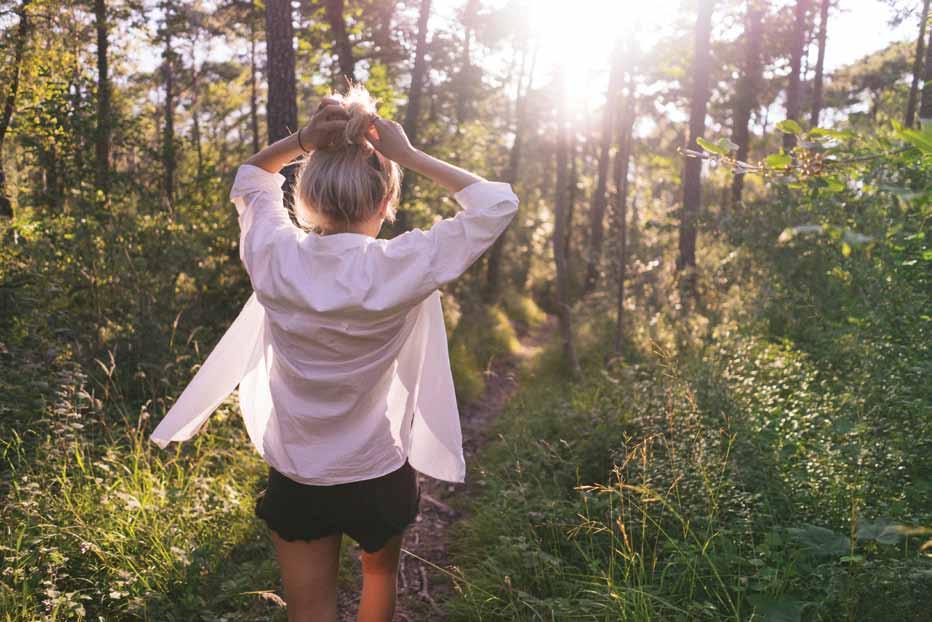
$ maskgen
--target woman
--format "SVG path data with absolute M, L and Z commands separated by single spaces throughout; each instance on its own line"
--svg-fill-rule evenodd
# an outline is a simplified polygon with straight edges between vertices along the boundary
M 489 181 L 413 148 L 399 124 L 378 117 L 368 93 L 357 85 L 344 97 L 325 98 L 305 128 L 253 155 L 238 170 L 230 196 L 238 211 L 241 230 L 240 254 L 255 292 L 197 374 L 150 437 L 161 446 L 191 438 L 238 383 L 242 415 L 252 443 L 269 465 L 268 484 L 256 500 L 256 514 L 268 524 L 279 562 L 290 621 L 336 621 L 336 584 L 341 536 L 345 532 L 362 546 L 363 586 L 358 617 L 361 622 L 391 620 L 395 605 L 397 570 L 404 531 L 417 515 L 420 493 L 415 471 L 452 483 L 465 481 L 462 443 L 438 288 L 460 276 L 500 235 L 516 213 L 518 201 L 508 184 Z M 393 220 L 401 178 L 399 165 L 421 174 L 450 191 L 463 210 L 426 230 L 414 229 L 389 240 L 375 239 L 384 221 Z M 281 167 L 304 155 L 295 184 L 295 215 L 305 231 L 293 225 L 283 204 Z

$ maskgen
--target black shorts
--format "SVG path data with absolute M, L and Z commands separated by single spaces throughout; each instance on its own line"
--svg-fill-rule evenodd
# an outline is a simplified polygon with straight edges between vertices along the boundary
M 342 532 L 356 540 L 365 551 L 371 553 L 380 550 L 391 537 L 404 531 L 415 519 L 419 511 L 420 489 L 416 471 L 406 461 L 398 470 L 376 478 L 335 485 L 308 485 L 293 481 L 270 466 L 267 487 L 258 494 L 255 506 L 255 515 L 260 518 L 283 539 L 288 541 L 311 540 Z

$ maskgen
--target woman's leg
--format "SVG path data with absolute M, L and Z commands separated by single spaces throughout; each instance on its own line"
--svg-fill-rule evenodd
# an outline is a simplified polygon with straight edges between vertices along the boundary
M 362 552 L 363 587 L 357 618 L 358 622 L 391 622 L 395 608 L 397 584 L 397 575 L 403 534 L 398 534 L 390 539 L 381 550 L 373 553 Z
M 289 542 L 281 538 L 274 530 L 270 531 L 275 546 L 284 588 L 289 622 L 337 622 L 336 592 L 342 534 L 338 533 L 315 540 Z

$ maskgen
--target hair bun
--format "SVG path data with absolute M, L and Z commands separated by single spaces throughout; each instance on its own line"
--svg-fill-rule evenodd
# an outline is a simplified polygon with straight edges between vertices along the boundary
M 349 118 L 344 132 L 345 142 L 349 145 L 357 145 L 367 152 L 373 149 L 370 143 L 366 140 L 365 136 L 376 110 L 376 102 L 365 88 L 359 85 L 352 85 L 346 94 L 339 98 L 349 114 Z

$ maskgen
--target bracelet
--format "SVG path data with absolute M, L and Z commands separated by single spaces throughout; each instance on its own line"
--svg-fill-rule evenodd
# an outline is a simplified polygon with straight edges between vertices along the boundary
M 302 143 L 300 134 L 302 130 L 300 128 L 296 134 L 297 136 L 297 140 L 299 148 L 306 154 L 310 153 L 310 150 L 308 150 L 304 148 Z

